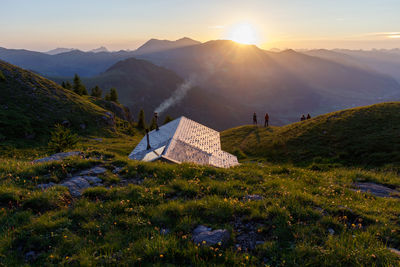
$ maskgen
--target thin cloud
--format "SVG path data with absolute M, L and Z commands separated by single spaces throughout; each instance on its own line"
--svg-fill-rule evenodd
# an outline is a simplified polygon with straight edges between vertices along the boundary
M 210 29 L 222 29 L 226 27 L 223 25 L 212 25 L 214 26 L 209 26 Z
M 364 36 L 372 37 L 376 37 L 389 38 L 400 38 L 400 32 L 379 32 L 377 33 L 371 33 Z

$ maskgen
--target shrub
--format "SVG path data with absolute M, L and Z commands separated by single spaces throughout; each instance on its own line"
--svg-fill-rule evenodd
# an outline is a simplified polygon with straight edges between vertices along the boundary
M 77 135 L 71 132 L 71 130 L 59 124 L 57 124 L 54 130 L 51 134 L 51 138 L 49 143 L 48 144 L 49 149 L 53 151 L 58 152 L 65 151 L 66 149 L 70 149 L 74 147 L 78 143 L 79 139 Z
M 157 125 L 156 119 L 153 117 L 150 124 L 149 129 L 150 127 L 150 131 L 156 129 Z
M 91 96 L 100 98 L 102 95 L 102 91 L 99 86 L 96 85 L 93 89 L 92 87 L 91 94 Z
M 146 128 L 145 115 L 144 111 L 142 108 L 139 113 L 138 120 L 138 128 L 140 129 L 144 129 Z
M 117 92 L 115 88 L 111 88 L 110 91 L 110 101 L 112 101 L 118 103 L 118 96 Z
M 73 82 L 73 91 L 79 95 L 86 95 L 88 94 L 86 88 L 82 83 L 80 77 L 76 74 L 75 74 Z

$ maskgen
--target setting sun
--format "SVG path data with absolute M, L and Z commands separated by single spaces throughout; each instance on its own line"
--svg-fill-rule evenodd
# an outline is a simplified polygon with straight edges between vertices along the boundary
M 239 23 L 241 24 L 234 25 L 228 34 L 228 39 L 229 39 L 236 42 L 244 44 L 258 44 L 259 42 L 259 36 L 256 29 L 255 30 L 254 26 L 248 23 Z

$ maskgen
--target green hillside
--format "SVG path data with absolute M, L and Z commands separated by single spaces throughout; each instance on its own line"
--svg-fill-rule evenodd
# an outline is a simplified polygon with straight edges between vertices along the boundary
M 61 87 L 55 83 L 31 72 L 22 69 L 0 60 L 0 72 L 4 75 L 0 80 L 0 140 L 4 142 L 10 141 L 31 139 L 40 140 L 48 135 L 52 128 L 57 123 L 68 122 L 73 129 L 83 134 L 104 131 L 113 127 L 113 121 L 107 111 L 99 106 L 92 103 L 88 97 L 82 97 Z
M 310 163 L 314 162 L 335 162 L 350 165 L 380 166 L 387 164 L 400 164 L 400 102 L 391 102 L 356 108 L 325 114 L 303 122 L 294 123 L 286 126 L 265 128 L 250 126 L 243 126 L 224 131 L 221 135 L 223 148 L 234 153 L 239 149 L 247 155 L 253 157 L 259 157 L 276 162 Z

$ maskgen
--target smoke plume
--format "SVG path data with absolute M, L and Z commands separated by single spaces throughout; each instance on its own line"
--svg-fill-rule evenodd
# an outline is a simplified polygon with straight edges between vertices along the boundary
M 163 101 L 154 111 L 160 114 L 172 106 L 178 103 L 184 98 L 187 93 L 195 84 L 196 79 L 195 76 L 192 76 L 186 80 L 180 85 L 178 87 L 172 94 L 169 98 Z

